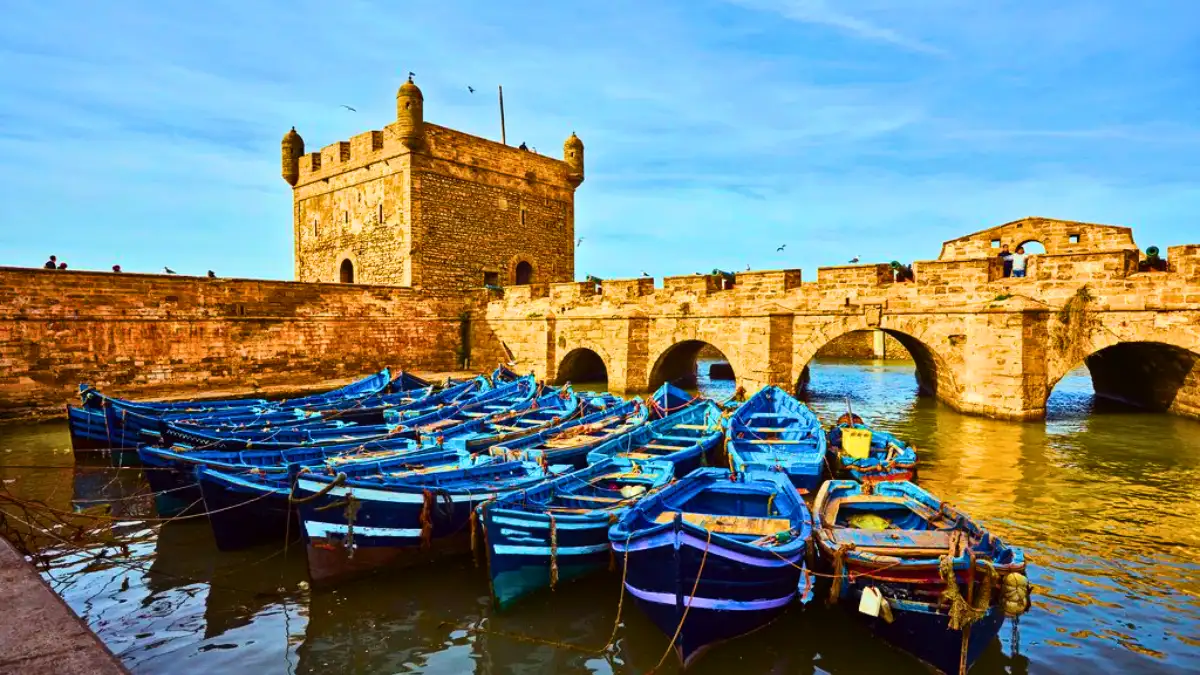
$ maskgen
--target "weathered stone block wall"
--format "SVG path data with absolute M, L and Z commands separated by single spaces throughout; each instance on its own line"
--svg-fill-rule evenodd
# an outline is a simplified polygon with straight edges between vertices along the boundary
M 884 352 L 882 358 L 898 360 L 911 360 L 912 357 L 904 346 L 893 336 L 880 331 L 868 330 L 850 332 L 834 339 L 816 351 L 815 357 L 869 359 L 879 358 L 876 353 L 875 346 L 878 335 L 882 335 Z
M 1031 256 L 1026 277 L 1041 281 L 1069 281 L 1082 282 L 1115 279 L 1123 279 L 1137 272 L 1139 256 L 1137 250 L 1123 250 L 1101 253 L 1043 255 Z
M 0 268 L 0 417 L 23 415 L 77 401 L 77 384 L 88 381 L 113 394 L 141 397 L 195 390 L 248 390 L 255 384 L 269 386 L 357 376 L 384 367 L 451 371 L 459 366 L 464 297 L 402 288 L 85 272 Z
M 413 283 L 430 288 L 476 288 L 483 285 L 485 272 L 497 272 L 501 285 L 515 284 L 516 266 L 523 261 L 533 266 L 533 282 L 567 282 L 574 278 L 574 190 L 567 182 L 567 165 L 562 161 L 427 123 L 425 130 L 426 151 L 413 154 L 412 197 L 416 227 L 413 256 L 418 268 Z
M 1044 246 L 1047 254 L 1058 254 L 1109 251 L 1128 249 L 1137 250 L 1131 228 L 1036 217 L 1028 217 L 948 241 L 943 244 L 939 260 L 955 260 L 988 257 L 998 255 L 1001 245 L 1008 244 L 1012 252 L 1019 246 L 1030 241 L 1038 241 Z

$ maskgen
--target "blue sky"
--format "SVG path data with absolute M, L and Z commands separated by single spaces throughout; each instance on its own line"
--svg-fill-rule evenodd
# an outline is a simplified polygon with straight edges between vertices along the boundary
M 75 269 L 161 270 L 286 279 L 292 276 L 290 191 L 279 175 L 279 138 L 294 124 L 312 149 L 392 121 L 395 89 L 410 69 L 425 93 L 427 120 L 490 138 L 499 138 L 495 86 L 504 84 L 509 139 L 558 155 L 564 138 L 574 129 L 587 145 L 587 179 L 577 194 L 577 274 L 611 278 L 727 269 L 801 267 L 810 280 L 820 264 L 936 258 L 940 241 L 1029 214 L 1130 225 L 1140 246 L 1200 243 L 1200 7 L 1194 0 L 891 0 L 628 0 L 500 3 L 483 0 L 295 2 L 70 2 L 5 2 L 0 46 L 0 265 L 38 265 L 53 252 Z

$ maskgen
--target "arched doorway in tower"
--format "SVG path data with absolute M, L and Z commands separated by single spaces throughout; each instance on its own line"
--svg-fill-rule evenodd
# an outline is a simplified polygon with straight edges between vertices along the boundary
M 342 283 L 354 283 L 355 279 L 355 273 L 354 266 L 351 260 L 348 259 L 344 259 L 341 264 L 339 270 L 339 281 Z
M 796 395 L 807 403 L 828 423 L 832 423 L 849 408 L 869 422 L 916 414 L 920 409 L 937 407 L 936 396 L 941 387 L 950 386 L 946 369 L 929 346 L 911 335 L 894 329 L 869 329 L 848 332 L 838 336 L 819 348 L 803 368 L 795 386 Z
M 514 285 L 524 285 L 532 283 L 533 279 L 533 267 L 528 261 L 520 261 L 516 266 L 514 272 Z
M 1095 351 L 1056 382 L 1050 383 L 1046 404 L 1048 422 L 1082 418 L 1093 414 L 1114 413 L 1179 413 L 1185 416 L 1200 417 L 1200 353 L 1171 344 L 1149 341 L 1131 341 L 1118 343 Z
M 569 382 L 573 385 L 584 385 L 583 389 L 591 389 L 604 390 L 608 380 L 607 368 L 602 357 L 595 351 L 585 348 L 577 348 L 567 353 L 563 358 L 558 367 L 555 383 L 561 385 Z
M 1027 255 L 1041 255 L 1046 253 L 1046 248 L 1039 240 L 1028 240 L 1011 249 L 1013 251 L 1015 251 L 1019 248 L 1024 248 L 1024 253 Z
M 651 368 L 649 382 L 651 391 L 656 390 L 665 382 L 669 382 L 686 390 L 704 395 L 717 400 L 725 400 L 732 396 L 737 388 L 736 375 L 726 355 L 711 344 L 698 340 L 687 340 L 675 344 L 663 351 Z

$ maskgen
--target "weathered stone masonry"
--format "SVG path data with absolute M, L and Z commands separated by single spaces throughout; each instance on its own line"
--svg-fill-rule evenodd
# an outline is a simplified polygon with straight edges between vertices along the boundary
M 385 366 L 449 371 L 461 367 L 463 317 L 478 306 L 477 295 L 343 284 L 323 284 L 0 268 L 0 418 L 56 409 L 77 398 L 77 384 L 91 382 L 112 393 L 146 397 L 175 391 L 250 390 L 252 385 L 293 384 L 358 376 Z
M 1171 272 L 1137 272 L 1138 253 L 1129 229 L 1030 217 L 970 236 L 982 244 L 973 248 L 947 241 L 940 260 L 915 262 L 916 282 L 893 283 L 890 269 L 884 264 L 819 268 L 815 282 L 803 282 L 799 270 L 737 273 L 733 289 L 722 290 L 715 278 L 704 276 L 667 277 L 660 289 L 648 278 L 510 288 L 487 308 L 487 324 L 522 366 L 550 379 L 569 380 L 573 374 L 559 370 L 578 349 L 595 352 L 605 363 L 610 389 L 643 392 L 689 368 L 700 343 L 715 345 L 730 361 L 741 385 L 751 391 L 770 383 L 792 389 L 805 382 L 807 364 L 821 348 L 849 332 L 879 328 L 900 342 L 914 357 L 920 389 L 965 412 L 1017 419 L 1042 418 L 1046 400 L 1057 381 L 1080 363 L 1088 364 L 1098 394 L 1200 418 L 1200 245 L 1170 248 Z M 1034 256 L 1025 279 L 1005 278 L 991 241 L 1022 242 L 1059 237 L 1085 242 L 1064 253 Z

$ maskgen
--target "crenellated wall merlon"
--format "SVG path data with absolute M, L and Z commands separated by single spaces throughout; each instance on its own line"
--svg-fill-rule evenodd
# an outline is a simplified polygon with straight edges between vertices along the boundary
M 917 261 L 912 264 L 916 283 L 921 286 L 948 285 L 962 286 L 988 283 L 1003 277 L 1003 262 L 998 256 L 990 258 L 966 260 L 938 261 Z
M 568 282 L 566 283 L 557 283 L 549 284 L 549 296 L 552 303 L 563 303 L 574 302 L 584 298 L 589 298 L 597 295 L 597 287 L 595 283 L 589 282 Z
M 360 158 L 373 153 L 383 150 L 384 146 L 384 132 L 376 130 L 372 130 L 353 136 L 350 141 L 350 147 L 349 158 Z
M 782 294 L 802 285 L 802 269 L 786 269 L 784 270 L 754 271 L 738 272 L 735 276 L 735 289 L 743 292 L 773 294 Z
M 324 147 L 320 152 L 321 161 L 320 166 L 327 168 L 349 161 L 351 156 L 350 151 L 350 143 L 347 141 L 339 141 Z
M 817 281 L 820 286 L 867 287 L 875 287 L 893 282 L 892 275 L 889 265 L 885 263 L 877 263 L 875 264 L 823 267 L 818 268 Z
M 1167 257 L 1170 271 L 1187 279 L 1200 279 L 1200 244 L 1172 246 L 1168 248 Z
M 655 289 L 653 277 L 640 277 L 642 278 L 606 280 L 601 283 L 601 292 L 604 297 L 619 302 L 634 300 L 646 296 L 653 295 Z
M 1119 250 L 1117 251 L 1084 253 L 1048 254 L 1030 256 L 1027 278 L 1039 281 L 1066 281 L 1123 279 L 1138 271 L 1139 252 L 1135 250 Z
M 700 295 L 706 295 L 722 289 L 720 277 L 709 275 L 685 275 L 681 276 L 664 277 L 662 289 L 668 293 L 680 293 Z
M 321 169 L 321 152 L 312 152 L 298 157 L 298 163 L 299 173 L 302 180 L 306 176 L 311 176 L 312 174 L 319 173 Z

